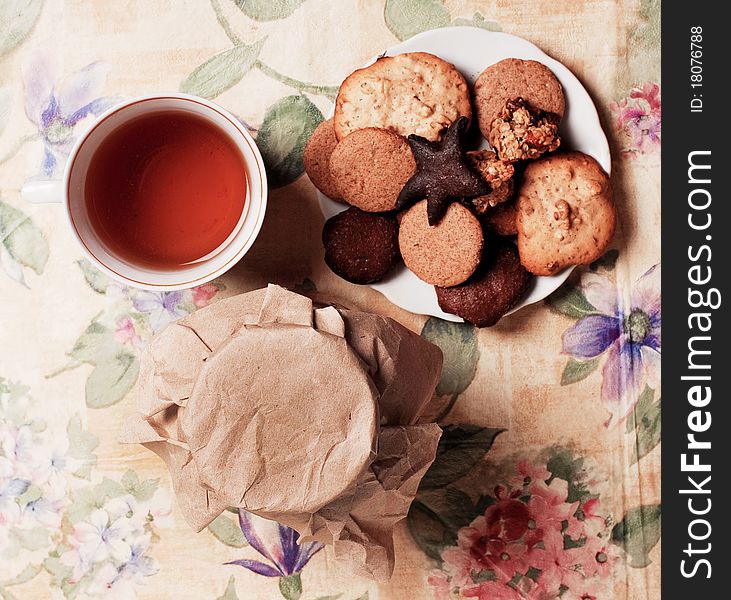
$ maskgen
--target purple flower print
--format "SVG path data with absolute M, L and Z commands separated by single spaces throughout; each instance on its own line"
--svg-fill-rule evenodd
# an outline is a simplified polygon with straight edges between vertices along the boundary
M 563 334 L 563 351 L 579 361 L 587 361 L 606 353 L 602 376 L 601 398 L 611 414 L 608 425 L 625 417 L 635 405 L 645 384 L 657 390 L 660 376 L 661 335 L 660 265 L 655 265 L 639 278 L 635 284 L 628 304 L 618 296 L 617 286 L 607 278 L 597 275 L 586 275 L 582 287 L 586 299 L 597 311 L 584 317 Z
M 119 97 L 101 97 L 101 92 L 106 80 L 108 68 L 105 64 L 98 62 L 91 63 L 59 82 L 56 81 L 56 69 L 49 56 L 39 53 L 34 53 L 22 68 L 25 102 L 25 111 L 29 120 L 35 124 L 44 143 L 44 156 L 42 166 L 43 175 L 48 178 L 59 175 L 75 138 L 74 131 L 78 123 L 87 117 L 98 115 L 119 101 Z
M 186 300 L 184 291 L 162 292 L 141 291 L 134 293 L 132 300 L 134 309 L 140 312 L 148 315 L 151 329 L 155 332 L 159 331 L 165 327 L 170 323 L 192 312 L 181 304 Z
M 661 103 L 660 88 L 656 83 L 648 82 L 641 88 L 633 88 L 630 92 L 629 97 L 624 98 L 618 102 L 610 104 L 610 108 L 615 119 L 615 130 L 626 137 L 626 153 L 632 154 L 652 152 L 660 147 L 661 139 Z
M 269 577 L 286 577 L 297 575 L 305 566 L 314 554 L 323 548 L 323 544 L 316 542 L 297 543 L 299 535 L 296 531 L 283 525 L 277 523 L 249 513 L 243 510 L 239 510 L 239 523 L 243 533 L 251 547 L 261 554 L 269 562 L 263 562 L 251 559 L 244 559 L 232 561 L 225 563 L 244 567 L 256 573 Z

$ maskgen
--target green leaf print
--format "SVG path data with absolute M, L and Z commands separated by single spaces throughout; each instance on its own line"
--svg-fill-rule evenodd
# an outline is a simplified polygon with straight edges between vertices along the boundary
M 407 521 L 410 532 L 415 542 L 428 557 L 441 562 L 441 552 L 446 547 L 456 544 L 457 538 L 456 532 L 450 528 L 440 515 L 418 500 L 414 500 L 409 510 Z
M 90 408 L 102 408 L 107 407 L 121 400 L 133 386 L 139 373 L 139 362 L 136 356 L 129 352 L 123 350 L 112 357 L 103 362 L 97 363 L 87 380 L 85 389 L 86 403 Z
M 384 20 L 390 31 L 400 40 L 405 40 L 417 34 L 427 30 L 444 27 L 450 24 L 450 13 L 441 0 L 386 0 L 384 12 Z
M 0 38 L 0 56 L 4 55 L 19 45 L 32 29 L 40 14 L 43 4 L 43 0 L 3 0 L 0 4 Z
M 208 525 L 207 529 L 221 542 L 228 546 L 236 548 L 241 548 L 248 545 L 237 522 L 222 513 Z
M 489 451 L 496 437 L 505 430 L 480 427 L 475 425 L 448 425 L 443 428 L 443 433 L 438 446 L 435 460 L 422 480 L 420 489 L 433 489 L 440 488 L 456 481 L 468 473 Z
M 67 426 L 68 448 L 68 455 L 77 460 L 82 464 L 74 474 L 80 477 L 89 478 L 91 473 L 91 469 L 96 463 L 96 457 L 93 452 L 98 445 L 98 440 L 93 434 L 83 430 L 79 415 L 75 415 L 71 417 Z
M 279 589 L 282 597 L 288 600 L 299 600 L 302 594 L 302 584 L 300 574 L 296 574 L 282 577 L 279 578 Z
M 0 240 L 11 260 L 20 265 L 31 269 L 40 275 L 43 271 L 47 262 L 49 253 L 48 244 L 43 234 L 27 215 L 18 209 L 0 200 Z
M 421 336 L 438 346 L 442 351 L 444 359 L 441 378 L 436 390 L 439 395 L 457 395 L 462 393 L 471 383 L 475 375 L 480 354 L 475 327 L 469 324 L 451 322 L 431 317 L 426 322 L 421 332 Z
M 215 55 L 196 68 L 181 84 L 181 91 L 207 98 L 214 98 L 240 81 L 243 77 L 253 66 L 266 39 L 262 39 L 250 45 L 241 44 Z
M 137 473 L 132 470 L 128 470 L 123 476 L 120 482 L 125 491 L 134 497 L 137 501 L 144 502 L 150 500 L 153 496 L 159 485 L 159 479 L 148 479 L 140 481 Z
M 236 0 L 236 4 L 241 11 L 249 17 L 257 21 L 268 21 L 286 18 L 292 14 L 297 8 L 303 4 L 305 0 Z
M 239 600 L 235 587 L 235 577 L 231 575 L 228 581 L 227 586 L 222 596 L 217 597 L 216 600 Z
M 12 97 L 12 88 L 9 86 L 4 86 L 0 88 L 0 135 L 2 134 L 9 121 Z
M 578 361 L 572 358 L 569 359 L 563 371 L 560 384 L 564 386 L 572 384 L 582 380 L 586 378 L 598 368 L 599 364 L 599 357 L 594 358 L 586 361 Z
M 488 20 L 480 13 L 476 11 L 471 19 L 458 17 L 452 21 L 452 26 L 469 26 L 478 27 L 490 31 L 502 31 L 502 27 L 496 21 Z
M 545 300 L 546 304 L 555 312 L 577 319 L 598 312 L 594 306 L 589 303 L 580 287 L 572 285 L 564 285 Z
M 661 532 L 661 506 L 657 504 L 639 506 L 628 511 L 622 520 L 613 527 L 611 537 L 613 543 L 622 547 L 630 559 L 630 566 L 637 568 L 643 568 L 651 564 L 649 553 L 659 540 Z
M 661 435 L 661 401 L 659 397 L 655 400 L 655 391 L 647 385 L 639 398 L 631 416 L 627 420 L 627 433 L 635 432 L 636 439 L 633 451 L 632 462 L 636 462 L 648 454 L 660 443 Z
M 85 259 L 82 259 L 76 262 L 83 274 L 85 280 L 90 287 L 96 292 L 100 294 L 105 294 L 111 280 L 98 269 Z
M 257 136 L 257 142 L 265 163 L 270 185 L 275 188 L 294 182 L 304 171 L 302 155 L 304 146 L 314 130 L 323 119 L 322 112 L 304 95 L 292 95 L 281 99 L 267 109 Z

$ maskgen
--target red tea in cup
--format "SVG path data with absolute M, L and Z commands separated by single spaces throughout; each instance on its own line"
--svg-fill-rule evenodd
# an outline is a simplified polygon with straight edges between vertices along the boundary
M 90 223 L 102 243 L 119 258 L 137 266 L 159 270 L 173 270 L 183 268 L 211 256 L 232 234 L 242 220 L 247 194 L 246 167 L 244 158 L 233 140 L 212 121 L 192 112 L 172 109 L 143 114 L 121 124 L 102 140 L 90 161 L 84 185 L 84 198 Z

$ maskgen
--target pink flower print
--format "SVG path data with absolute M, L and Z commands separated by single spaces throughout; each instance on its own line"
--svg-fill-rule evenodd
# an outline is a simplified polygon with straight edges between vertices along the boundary
M 572 518 L 579 506 L 579 502 L 570 503 L 566 502 L 568 493 L 568 482 L 555 477 L 549 486 L 543 481 L 535 481 L 530 486 L 531 498 L 528 503 L 531 518 L 537 531 L 546 532 L 550 530 L 561 531 L 563 522 Z
M 470 585 L 464 587 L 461 591 L 462 597 L 473 598 L 480 600 L 522 600 L 526 597 L 514 588 L 503 583 L 499 583 L 494 581 L 487 581 L 477 584 Z
M 427 577 L 427 582 L 433 593 L 433 598 L 436 600 L 449 600 L 451 587 L 449 578 L 445 572 L 440 570 L 432 570 Z
M 514 541 L 520 539 L 528 529 L 529 515 L 528 509 L 524 503 L 516 499 L 520 494 L 520 488 L 509 492 L 502 486 L 496 486 L 495 491 L 496 503 L 487 508 L 485 518 L 489 533 L 491 538 L 499 538 L 506 541 Z
M 661 105 L 660 88 L 656 83 L 648 82 L 641 88 L 632 88 L 628 97 L 622 99 L 618 102 L 610 103 L 610 109 L 615 119 L 615 130 L 624 136 L 627 141 L 626 154 L 642 154 L 656 151 L 661 145 Z
M 511 480 L 511 484 L 516 487 L 519 487 L 530 484 L 536 481 L 540 481 L 544 482 L 551 478 L 551 474 L 544 464 L 535 464 L 529 460 L 525 459 L 518 462 L 516 469 L 519 475 Z
M 126 315 L 118 319 L 116 324 L 116 328 L 114 333 L 114 337 L 120 344 L 130 346 L 136 348 L 141 348 L 143 343 L 141 337 L 136 332 L 135 324 L 132 318 Z
M 209 283 L 193 288 L 191 291 L 193 302 L 197 309 L 207 306 L 212 298 L 219 292 L 218 287 Z
M 580 562 L 575 549 L 564 550 L 564 539 L 560 531 L 552 530 L 544 533 L 543 542 L 543 548 L 532 550 L 530 557 L 531 566 L 540 569 L 541 573 L 538 578 L 538 584 L 547 596 L 554 598 L 558 596 L 561 586 L 565 586 L 571 589 L 580 587 L 584 576 L 579 572 Z
M 608 537 L 591 536 L 587 537 L 584 545 L 574 550 L 581 563 L 584 575 L 588 578 L 596 578 L 603 579 L 609 577 L 615 564 L 620 556 L 617 547 L 611 543 Z
M 72 540 L 77 543 L 73 544 L 78 548 L 79 554 L 87 559 L 91 563 L 102 562 L 110 558 L 117 562 L 123 563 L 129 560 L 131 556 L 130 545 L 123 540 L 128 531 L 129 527 L 125 516 L 121 517 L 110 523 L 109 515 L 104 509 L 94 509 L 87 520 L 75 524 Z

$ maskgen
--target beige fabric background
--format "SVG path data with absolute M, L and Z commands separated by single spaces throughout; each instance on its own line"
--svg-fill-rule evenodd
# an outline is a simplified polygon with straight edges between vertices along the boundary
M 33 418 L 45 420 L 47 430 L 38 434 L 51 445 L 58 439 L 67 445 L 68 423 L 77 414 L 84 430 L 99 439 L 89 481 L 69 476 L 68 503 L 75 489 L 100 483 L 106 477 L 118 482 L 130 468 L 140 479 L 159 478 L 154 498 L 160 514 L 173 505 L 164 464 L 146 450 L 117 444 L 120 423 L 134 407 L 135 390 L 107 408 L 87 408 L 89 380 L 93 366 L 87 362 L 50 377 L 67 364 L 78 338 L 100 314 L 119 341 L 135 355 L 154 325 L 137 339 L 125 339 L 119 298 L 93 291 L 76 262 L 82 257 L 65 225 L 61 206 L 25 204 L 18 194 L 24 181 L 43 175 L 44 134 L 23 109 L 29 92 L 21 74 L 40 54 L 56 62 L 56 79 L 60 82 L 96 60 L 108 65 L 102 96 L 122 96 L 178 90 L 196 66 L 232 46 L 208 0 L 85 1 L 45 0 L 27 35 L 0 57 L 0 76 L 5 122 L 0 138 L 0 199 L 29 217 L 36 233 L 25 260 L 12 256 L 0 278 L 0 377 L 29 388 L 5 396 L 24 399 Z M 617 521 L 632 507 L 659 503 L 659 446 L 633 463 L 634 432 L 624 424 L 606 428 L 608 413 L 600 397 L 601 369 L 575 384 L 560 385 L 568 356 L 562 352 L 561 335 L 577 321 L 540 303 L 523 310 L 492 328 L 477 332 L 479 355 L 475 377 L 443 421 L 505 428 L 488 455 L 496 462 L 535 456 L 556 445 L 569 446 L 590 471 L 591 489 L 601 496 L 602 511 Z M 621 222 L 613 248 L 620 250 L 615 269 L 603 273 L 625 297 L 641 275 L 660 260 L 659 152 L 651 145 L 637 149 L 609 105 L 630 96 L 631 88 L 659 80 L 654 2 L 589 0 L 542 2 L 448 0 L 443 4 L 451 19 L 474 20 L 475 12 L 510 33 L 525 37 L 568 66 L 583 82 L 596 102 L 613 147 L 613 178 Z M 279 73 L 320 86 L 334 86 L 369 57 L 399 41 L 384 17 L 384 3 L 373 0 L 307 0 L 287 17 L 269 21 L 253 20 L 232 2 L 220 0 L 220 11 L 244 45 L 266 38 L 258 59 Z M 373 290 L 344 283 L 325 268 L 319 239 L 322 222 L 312 186 L 305 175 L 273 191 L 263 231 L 249 255 L 217 284 L 209 301 L 274 282 L 290 287 L 311 285 L 368 310 L 391 316 L 419 332 L 426 318 L 401 311 Z M 77 597 L 214 598 L 222 595 L 231 575 L 238 598 L 255 599 L 279 598 L 278 581 L 223 563 L 240 557 L 261 558 L 250 548 L 233 548 L 209 533 L 193 534 L 175 508 L 156 524 L 145 548 L 159 570 L 117 590 L 80 590 Z M 437 565 L 417 547 L 404 523 L 396 532 L 396 571 L 391 581 L 383 584 L 355 579 L 333 562 L 326 551 L 317 553 L 301 573 L 304 600 L 339 595 L 344 599 L 404 599 L 433 597 L 426 577 Z M 255 67 L 215 99 L 255 129 L 260 126 L 271 104 L 298 91 Z M 650 549 L 648 567 L 634 568 L 623 557 L 614 566 L 608 598 L 646 599 L 659 598 L 659 543 Z M 13 598 L 63 598 L 63 590 L 45 569 L 26 582 L 1 588 Z M 52 540 L 37 550 L 23 549 L 1 558 L 0 579 L 5 583 L 29 565 L 39 565 L 56 543 Z M 305 94 L 326 115 L 332 102 L 324 93 Z M 55 529 L 54 539 L 67 538 L 74 527 L 66 520 Z M 580 286 L 580 274 L 569 285 Z

